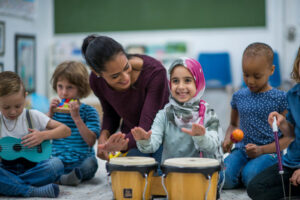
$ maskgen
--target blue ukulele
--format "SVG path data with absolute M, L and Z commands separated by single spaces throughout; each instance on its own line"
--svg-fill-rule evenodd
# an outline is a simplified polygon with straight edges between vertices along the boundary
M 9 160 L 14 160 L 18 158 L 24 158 L 32 162 L 39 162 L 50 158 L 52 151 L 51 144 L 49 140 L 45 140 L 40 144 L 34 147 L 30 148 L 26 147 L 22 144 L 21 143 L 22 140 L 17 138 L 11 137 L 4 137 L 0 139 L 0 156 L 2 159 Z

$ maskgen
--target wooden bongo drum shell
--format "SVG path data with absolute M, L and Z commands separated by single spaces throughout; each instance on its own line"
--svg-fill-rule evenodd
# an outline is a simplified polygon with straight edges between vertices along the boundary
M 185 200 L 187 199 L 192 200 L 204 200 L 207 191 L 207 199 L 212 200 L 216 199 L 217 189 L 219 174 L 221 167 L 218 160 L 207 158 L 176 158 L 168 159 L 163 163 L 162 168 L 163 173 L 166 177 L 165 180 L 165 184 L 167 189 L 169 200 Z
M 143 196 L 146 200 L 151 199 L 150 189 L 152 177 L 154 172 L 157 168 L 157 164 L 154 158 L 146 157 L 117 157 L 112 159 L 106 163 L 106 167 L 111 176 L 112 189 L 115 199 L 120 200 L 136 199 L 138 200 L 143 199 Z

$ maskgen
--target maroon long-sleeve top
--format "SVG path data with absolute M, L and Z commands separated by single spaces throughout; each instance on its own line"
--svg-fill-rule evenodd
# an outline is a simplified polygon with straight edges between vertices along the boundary
M 91 73 L 90 78 L 90 85 L 93 91 L 100 101 L 103 109 L 103 115 L 102 130 L 107 130 L 112 134 L 116 132 L 119 127 L 121 117 L 123 120 L 120 131 L 126 134 L 126 138 L 129 138 L 128 149 L 134 148 L 136 147 L 136 143 L 130 130 L 136 126 L 141 127 L 147 131 L 150 130 L 152 124 L 156 114 L 168 101 L 169 93 L 167 76 L 166 75 L 166 70 L 160 62 L 151 57 L 144 55 L 134 55 L 143 59 L 143 65 L 142 70 L 137 80 L 132 87 L 125 91 L 116 91 L 112 89 L 102 77 L 97 77 L 95 74 Z

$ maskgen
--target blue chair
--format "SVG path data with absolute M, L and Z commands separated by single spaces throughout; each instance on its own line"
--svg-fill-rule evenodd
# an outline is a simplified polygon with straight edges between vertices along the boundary
M 206 84 L 206 88 L 224 88 L 229 85 L 232 85 L 232 81 L 230 63 L 230 57 L 228 53 L 227 52 L 224 52 L 220 53 L 200 53 L 198 59 L 198 60 L 202 66 L 204 73 Z
M 279 56 L 277 52 L 274 52 L 273 63 L 274 66 L 275 64 L 275 69 L 273 75 L 269 77 L 269 84 L 273 87 L 279 88 L 277 87 L 281 86 L 281 78 L 280 71 Z M 242 79 L 242 87 L 246 87 L 246 85 L 244 81 Z
M 47 113 L 49 110 L 50 103 L 47 97 L 44 96 L 37 93 L 31 93 L 31 94 L 27 96 L 27 104 L 26 108 L 29 109 L 35 109 L 40 111 L 44 113 Z
M 279 56 L 277 52 L 274 52 L 273 65 L 275 65 L 275 69 L 273 75 L 269 77 L 269 82 L 272 87 L 279 87 L 281 84 L 281 82 L 280 69 Z

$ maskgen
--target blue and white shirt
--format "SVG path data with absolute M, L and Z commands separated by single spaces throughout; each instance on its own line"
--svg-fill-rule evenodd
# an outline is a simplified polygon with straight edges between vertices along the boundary
M 274 141 L 274 135 L 272 130 L 268 122 L 268 117 L 271 112 L 276 111 L 280 113 L 287 109 L 287 104 L 286 93 L 277 89 L 273 88 L 265 92 L 257 93 L 252 92 L 247 88 L 243 88 L 233 94 L 231 103 L 232 109 L 236 109 L 238 111 L 240 122 L 240 128 L 244 133 L 244 139 L 240 142 L 236 144 L 236 148 L 242 148 L 249 143 L 259 145 L 263 145 L 271 143 Z M 279 131 L 277 136 L 281 137 L 282 133 Z
M 52 156 L 58 157 L 65 163 L 71 163 L 83 161 L 87 157 L 95 155 L 93 147 L 89 147 L 87 143 L 83 139 L 77 127 L 70 114 L 71 113 L 61 113 L 57 112 L 53 115 L 53 119 L 58 121 L 68 126 L 71 130 L 71 136 L 66 138 L 58 139 L 54 139 L 52 145 Z M 81 103 L 80 108 L 80 116 L 83 121 L 89 130 L 95 133 L 98 139 L 100 133 L 100 122 L 98 113 L 94 107 Z

